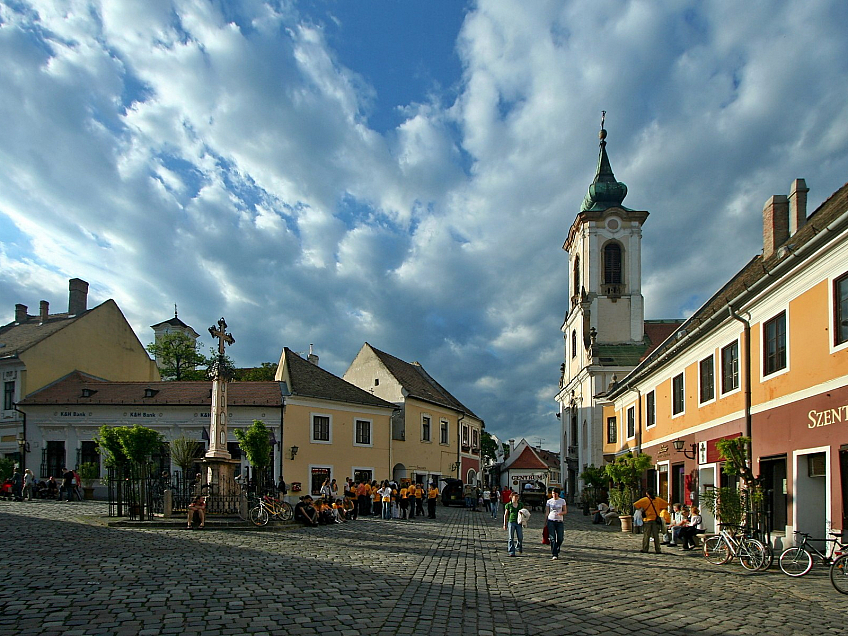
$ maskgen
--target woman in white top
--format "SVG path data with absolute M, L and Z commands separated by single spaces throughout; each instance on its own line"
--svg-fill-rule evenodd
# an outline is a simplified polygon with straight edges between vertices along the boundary
M 557 560 L 564 537 L 564 529 L 563 518 L 567 511 L 567 506 L 565 500 L 560 497 L 560 490 L 554 487 L 551 499 L 547 499 L 546 506 L 547 525 L 552 556 L 552 560 Z
M 681 550 L 691 550 L 695 544 L 695 535 L 704 533 L 703 520 L 698 507 L 694 506 L 691 509 L 691 515 L 688 520 L 688 524 L 680 529 L 679 536 L 682 540 L 683 545 Z

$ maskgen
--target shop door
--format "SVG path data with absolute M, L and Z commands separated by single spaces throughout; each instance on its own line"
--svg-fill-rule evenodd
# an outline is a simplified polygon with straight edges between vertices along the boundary
M 848 448 L 844 447 L 839 450 L 839 460 L 841 480 L 842 502 L 842 521 L 843 538 L 848 530 Z
M 769 531 L 785 532 L 787 521 L 787 458 L 782 457 L 760 460 L 760 471 L 765 491 L 766 514 L 769 520 Z
M 663 464 L 659 466 L 657 495 L 667 500 L 670 498 L 669 491 L 669 485 L 668 464 Z
M 684 464 L 672 464 L 672 478 L 671 501 L 668 503 L 682 503 L 684 494 Z

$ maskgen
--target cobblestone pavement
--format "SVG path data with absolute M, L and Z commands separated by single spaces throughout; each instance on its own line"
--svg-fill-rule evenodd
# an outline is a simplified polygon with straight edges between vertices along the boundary
M 640 537 L 592 524 L 579 513 L 567 516 L 565 547 L 560 561 L 551 561 L 547 546 L 541 544 L 542 514 L 533 514 L 523 555 L 507 559 L 504 531 L 488 514 L 439 507 L 436 522 L 421 518 L 409 522 L 369 519 L 323 528 L 265 532 L 210 528 L 193 532 L 180 528 L 109 528 L 102 502 L 0 502 L 0 572 L 4 573 L 0 598 L 0 634 L 78 635 L 111 634 L 402 634 L 506 636 L 516 634 L 623 634 L 632 632 L 674 634 L 846 634 L 848 599 L 830 587 L 826 569 L 819 567 L 801 580 L 788 579 L 776 567 L 765 573 L 747 573 L 737 564 L 710 566 L 697 554 L 668 549 L 661 555 L 638 553 Z

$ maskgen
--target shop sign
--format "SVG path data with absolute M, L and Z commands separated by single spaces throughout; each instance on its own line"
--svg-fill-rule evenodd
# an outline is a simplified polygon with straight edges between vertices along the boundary
M 706 461 L 699 463 L 715 463 L 721 461 L 719 452 L 716 446 L 717 441 L 736 438 L 741 436 L 741 433 L 737 433 L 706 441 Z
M 808 422 L 807 426 L 811 429 L 826 426 L 837 423 L 848 422 L 848 404 L 834 408 L 826 409 L 822 411 L 812 410 L 808 411 Z
M 540 474 L 525 474 L 511 475 L 511 479 L 517 481 L 533 481 L 538 480 L 543 481 L 547 478 L 545 473 Z

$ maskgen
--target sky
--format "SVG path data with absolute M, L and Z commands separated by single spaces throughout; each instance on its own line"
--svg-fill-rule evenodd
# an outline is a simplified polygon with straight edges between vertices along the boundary
M 113 297 L 145 345 L 153 340 L 151 325 L 178 315 L 202 334 L 223 315 L 237 341 L 228 351 L 240 367 L 278 360 L 283 346 L 305 353 L 313 343 L 322 367 L 341 376 L 364 342 L 407 361 L 418 361 L 503 440 L 516 437 L 558 451 L 560 435 L 555 400 L 564 347 L 561 328 L 569 294 L 565 239 L 596 169 L 601 111 L 606 111 L 607 148 L 616 177 L 629 187 L 624 206 L 651 212 L 643 230 L 642 279 L 646 318 L 686 318 L 762 248 L 762 206 L 772 194 L 787 194 L 793 178 L 807 179 L 810 212 L 848 180 L 848 6 L 843 0 L 743 3 L 728 0 L 467 2 L 445 0 L 367 1 L 155 0 L 63 1 L 0 0 L 0 311 L 12 322 L 15 302 L 35 313 L 42 298 L 57 312 L 67 307 L 67 279 L 78 277 L 90 282 L 89 307 Z

